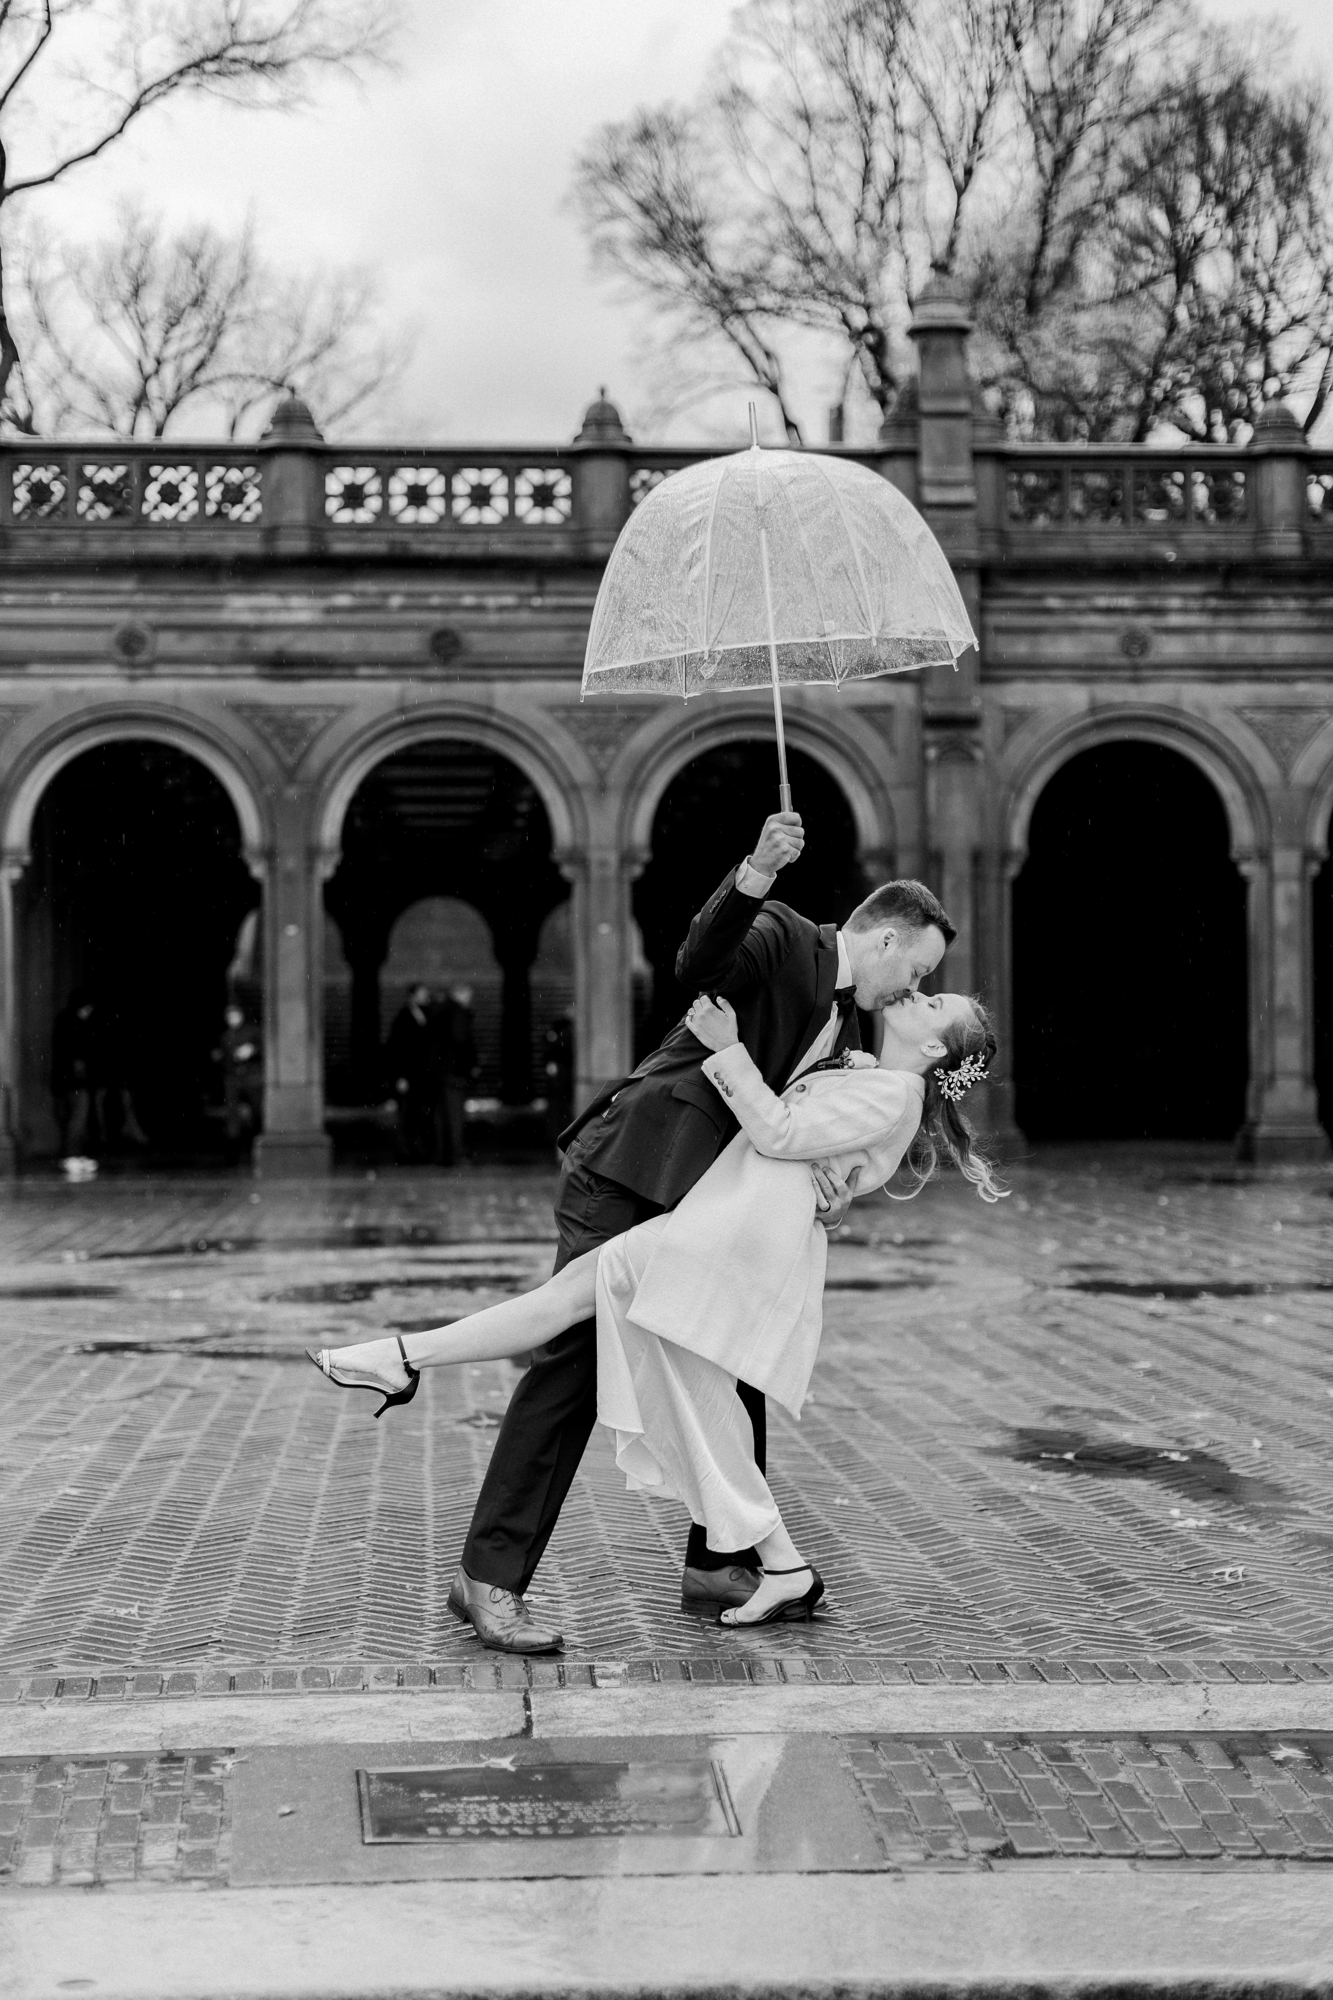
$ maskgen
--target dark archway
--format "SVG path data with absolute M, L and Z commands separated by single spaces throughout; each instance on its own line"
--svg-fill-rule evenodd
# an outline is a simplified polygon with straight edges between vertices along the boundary
M 545 808 L 535 787 L 511 761 L 469 740 L 432 739 L 390 756 L 368 775 L 351 800 L 342 833 L 342 859 L 326 890 L 326 906 L 337 927 L 351 978 L 346 1058 L 327 1077 L 330 1100 L 338 1104 L 370 1104 L 383 1092 L 381 1049 L 390 1021 L 383 1017 L 381 977 L 395 923 L 412 905 L 442 897 L 472 906 L 486 923 L 503 980 L 497 1021 L 481 1016 L 496 1003 L 478 991 L 478 1042 L 487 1072 L 477 1079 L 478 1090 L 515 1105 L 529 1103 L 534 1094 L 534 1046 L 546 1024 L 533 1021 L 531 974 L 545 919 L 570 891 L 551 857 L 551 830 Z
M 775 809 L 775 765 L 772 738 L 734 741 L 700 755 L 675 776 L 663 795 L 653 822 L 652 857 L 634 889 L 634 912 L 652 974 L 651 993 L 636 1011 L 636 1060 L 657 1044 L 688 1003 L 674 976 L 674 959 L 692 918 L 727 871 L 750 851 L 766 816 Z M 797 749 L 788 750 L 793 795 L 806 827 L 807 844 L 799 862 L 781 874 L 773 894 L 817 922 L 841 922 L 866 892 L 852 811 L 836 780 L 816 759 Z
M 1316 875 L 1313 884 L 1312 936 L 1315 1082 L 1318 1095 L 1318 1115 L 1326 1130 L 1333 1136 L 1333 858 L 1329 858 Z
M 1247 1072 L 1247 938 L 1244 882 L 1231 858 L 1226 812 L 1213 785 L 1188 757 L 1156 744 L 1122 741 L 1074 755 L 1048 782 L 1031 815 L 1028 856 L 1013 891 L 1014 1053 L 1018 1123 L 1030 1139 L 1230 1139 L 1243 1122 Z
M 19 884 L 17 903 L 25 1151 L 55 1151 L 59 1133 L 52 1089 L 52 1045 L 55 1016 L 78 988 L 93 1000 L 105 1080 L 116 1094 L 95 1135 L 100 1151 L 125 1146 L 133 1126 L 118 1091 L 129 1089 L 135 1116 L 156 1152 L 178 1155 L 220 1148 L 221 1126 L 204 1113 L 220 1090 L 220 1069 L 212 1054 L 219 1043 L 229 975 L 247 914 L 260 903 L 260 889 L 241 858 L 240 828 L 227 791 L 203 763 L 178 749 L 152 741 L 128 740 L 103 745 L 73 758 L 49 784 L 33 820 L 31 862 Z M 252 1012 L 263 1002 L 257 978 L 239 996 Z

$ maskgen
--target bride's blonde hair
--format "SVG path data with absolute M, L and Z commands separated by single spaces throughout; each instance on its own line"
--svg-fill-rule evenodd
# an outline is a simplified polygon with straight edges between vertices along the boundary
M 971 1013 L 950 1023 L 940 1034 L 947 1055 L 924 1073 L 925 1096 L 922 1120 L 903 1162 L 915 1183 L 906 1195 L 890 1195 L 890 1199 L 912 1199 L 937 1172 L 941 1154 L 946 1155 L 986 1202 L 996 1202 L 1010 1192 L 996 1180 L 992 1164 L 978 1148 L 973 1129 L 956 1102 L 942 1091 L 940 1082 L 970 1059 L 981 1061 L 988 1069 L 996 1054 L 998 1044 L 983 1004 L 974 996 L 968 996 Z

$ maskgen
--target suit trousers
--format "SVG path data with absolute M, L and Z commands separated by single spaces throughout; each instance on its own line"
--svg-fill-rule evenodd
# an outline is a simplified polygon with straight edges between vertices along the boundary
M 596 1421 L 597 1403 L 595 1318 L 567 1329 L 536 1352 L 516 1387 L 502 1423 L 475 1508 L 462 1559 L 469 1576 L 482 1583 L 524 1593 L 544 1553 Z M 583 1165 L 577 1139 L 565 1155 L 555 1207 L 559 1244 L 554 1271 L 661 1211 L 658 1205 Z M 722 1555 L 707 1550 L 704 1529 L 694 1524 L 686 1560 L 710 1568 L 757 1560 L 752 1550 Z M 765 1470 L 764 1397 L 747 1385 L 737 1385 L 755 1431 L 756 1461 Z

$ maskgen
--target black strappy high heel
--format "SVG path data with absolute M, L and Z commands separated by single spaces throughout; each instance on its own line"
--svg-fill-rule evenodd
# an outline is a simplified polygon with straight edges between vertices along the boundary
M 811 1587 L 801 1597 L 779 1603 L 757 1618 L 742 1620 L 738 1618 L 728 1619 L 724 1612 L 719 1620 L 727 1629 L 738 1630 L 755 1629 L 770 1622 L 812 1620 L 816 1606 L 824 1596 L 825 1588 L 821 1575 L 813 1565 L 803 1564 L 780 1570 L 761 1569 L 761 1574 L 776 1576 L 799 1573 L 807 1569 L 812 1577 Z
M 377 1420 L 390 1407 L 410 1403 L 416 1393 L 420 1379 L 420 1372 L 410 1363 L 401 1334 L 395 1337 L 408 1378 L 406 1387 L 395 1392 L 389 1390 L 382 1380 L 357 1380 L 350 1370 L 340 1369 L 329 1349 L 306 1349 L 307 1356 L 323 1375 L 337 1386 L 359 1389 L 366 1389 L 384 1395 L 384 1401 L 374 1414 Z

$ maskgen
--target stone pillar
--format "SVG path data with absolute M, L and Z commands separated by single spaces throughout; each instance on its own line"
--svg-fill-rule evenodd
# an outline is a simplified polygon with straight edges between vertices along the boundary
M 312 842 L 310 830 L 314 801 L 303 788 L 286 787 L 275 800 L 276 843 L 266 858 L 265 920 L 265 1128 L 255 1145 L 255 1172 L 265 1179 L 327 1172 L 331 1145 L 324 1129 L 322 1021 L 322 857 Z
M 18 1082 L 20 1054 L 17 1000 L 17 940 L 14 890 L 28 858 L 19 854 L 0 856 L 0 1174 L 12 1174 L 18 1165 Z
M 918 384 L 914 379 L 905 383 L 899 392 L 891 415 L 882 421 L 878 434 L 879 468 L 883 476 L 914 504 L 918 504 L 918 435 L 919 427 Z
M 320 549 L 324 536 L 325 512 L 323 439 L 305 402 L 293 394 L 280 401 L 258 447 L 263 459 L 262 529 L 266 551 L 279 556 L 304 557 Z
M 981 838 L 980 814 L 981 752 L 976 730 L 969 727 L 952 728 L 935 721 L 928 727 L 925 744 L 925 808 L 933 885 L 959 933 L 949 950 L 945 979 L 949 990 L 972 991 L 978 983 L 977 894 Z
M 974 988 L 983 994 L 996 1032 L 1000 1051 L 993 1080 L 986 1085 L 975 1106 L 976 1121 L 1005 1158 L 1012 1159 L 1025 1142 L 1017 1123 L 1013 1030 L 1012 935 L 1013 883 L 1023 863 L 1023 854 L 983 842 L 978 878 L 976 947 L 974 953 Z
M 919 354 L 917 504 L 949 557 L 975 631 L 980 632 L 980 552 L 973 457 L 974 397 L 966 366 L 965 345 L 970 323 L 952 278 L 936 272 L 917 298 L 910 333 Z M 954 668 L 942 665 L 927 669 L 921 683 L 924 758 L 925 845 L 934 885 L 959 933 L 943 974 L 951 988 L 969 989 L 975 976 L 976 888 L 981 832 L 983 769 L 978 653 L 970 648 Z
M 1321 1160 L 1329 1155 L 1329 1139 L 1319 1122 L 1314 1074 L 1314 998 L 1311 888 L 1318 861 L 1301 844 L 1279 843 L 1270 854 L 1241 865 L 1247 877 L 1251 971 L 1251 1067 L 1246 1124 L 1241 1137 L 1242 1156 L 1260 1162 Z
M 589 406 L 573 447 L 578 456 L 574 471 L 575 521 L 582 533 L 586 554 L 602 557 L 608 555 L 631 511 L 629 453 L 632 443 L 616 407 L 607 400 L 604 388 L 595 402 Z
M 1258 554 L 1271 558 L 1299 558 L 1304 554 L 1307 512 L 1306 471 L 1307 441 L 1295 416 L 1285 403 L 1272 402 L 1258 415 L 1249 449 L 1255 483 L 1255 513 Z
M 632 1066 L 632 1025 L 631 886 L 643 863 L 624 856 L 616 847 L 598 845 L 582 853 L 561 858 L 562 871 L 573 885 L 575 1060 L 574 1097 L 577 1112 L 608 1082 L 625 1075 Z

